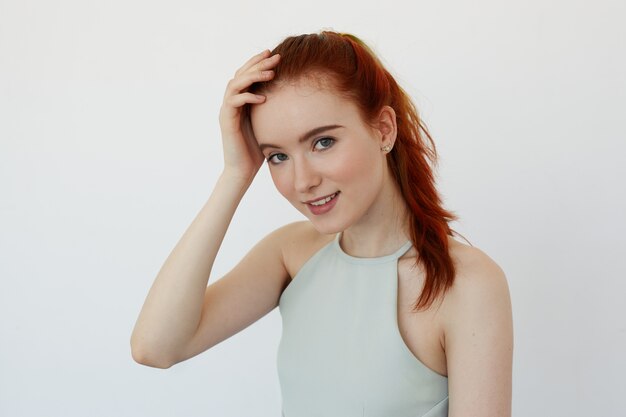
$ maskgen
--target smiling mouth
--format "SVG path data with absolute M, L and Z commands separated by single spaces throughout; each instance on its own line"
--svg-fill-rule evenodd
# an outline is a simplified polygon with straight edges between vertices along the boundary
M 321 206 L 328 203 L 329 202 L 335 198 L 339 193 L 339 191 L 326 197 L 313 201 L 306 203 L 315 206 Z

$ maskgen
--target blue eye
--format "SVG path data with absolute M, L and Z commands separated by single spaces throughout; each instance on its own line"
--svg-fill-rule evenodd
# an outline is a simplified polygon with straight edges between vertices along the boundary
M 318 139 L 315 143 L 314 148 L 317 150 L 322 150 L 327 149 L 333 146 L 335 141 L 333 138 L 325 137 Z
M 267 159 L 267 161 L 273 164 L 279 164 L 284 161 L 288 159 L 287 155 L 286 155 L 282 153 L 277 153 L 270 155 Z

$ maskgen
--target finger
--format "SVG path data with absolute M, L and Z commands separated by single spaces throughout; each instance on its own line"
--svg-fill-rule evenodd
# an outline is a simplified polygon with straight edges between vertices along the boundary
M 253 93 L 246 92 L 228 97 L 225 101 L 225 104 L 229 107 L 234 108 L 238 108 L 243 106 L 246 104 L 259 104 L 265 101 L 266 97 L 262 95 L 253 94 Z
M 250 87 L 253 83 L 260 82 L 268 81 L 272 79 L 275 75 L 274 71 L 268 70 L 264 71 L 249 72 L 234 78 L 228 83 L 225 94 L 225 97 L 237 94 Z
M 271 69 L 277 65 L 280 60 L 280 54 L 275 54 L 265 58 L 259 61 L 254 63 L 250 66 L 237 72 L 236 77 L 250 71 L 261 71 Z
M 236 71 L 236 74 L 244 72 L 250 68 L 254 65 L 270 56 L 270 51 L 267 49 L 260 53 L 255 55 L 248 60 L 245 64 Z
M 275 54 L 262 60 L 257 63 L 251 67 L 249 68 L 252 70 L 262 70 L 260 71 L 271 69 L 275 67 L 278 63 L 279 62 L 281 57 L 280 54 Z

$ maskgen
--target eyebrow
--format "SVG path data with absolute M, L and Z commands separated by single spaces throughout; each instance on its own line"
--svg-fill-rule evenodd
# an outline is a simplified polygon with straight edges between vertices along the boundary
M 326 131 L 345 127 L 341 125 L 327 125 L 325 126 L 321 126 L 313 129 L 309 131 L 304 134 L 298 139 L 298 143 L 302 143 L 308 140 L 312 136 L 322 133 Z M 268 143 L 263 143 L 258 145 L 262 151 L 267 148 L 276 148 L 280 149 L 280 146 Z

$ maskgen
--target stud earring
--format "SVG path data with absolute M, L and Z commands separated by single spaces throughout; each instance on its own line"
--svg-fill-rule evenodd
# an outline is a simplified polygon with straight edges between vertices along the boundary
M 382 147 L 381 148 L 382 151 L 386 153 L 388 153 L 392 148 L 392 146 L 388 144 L 389 145 L 386 145 Z

